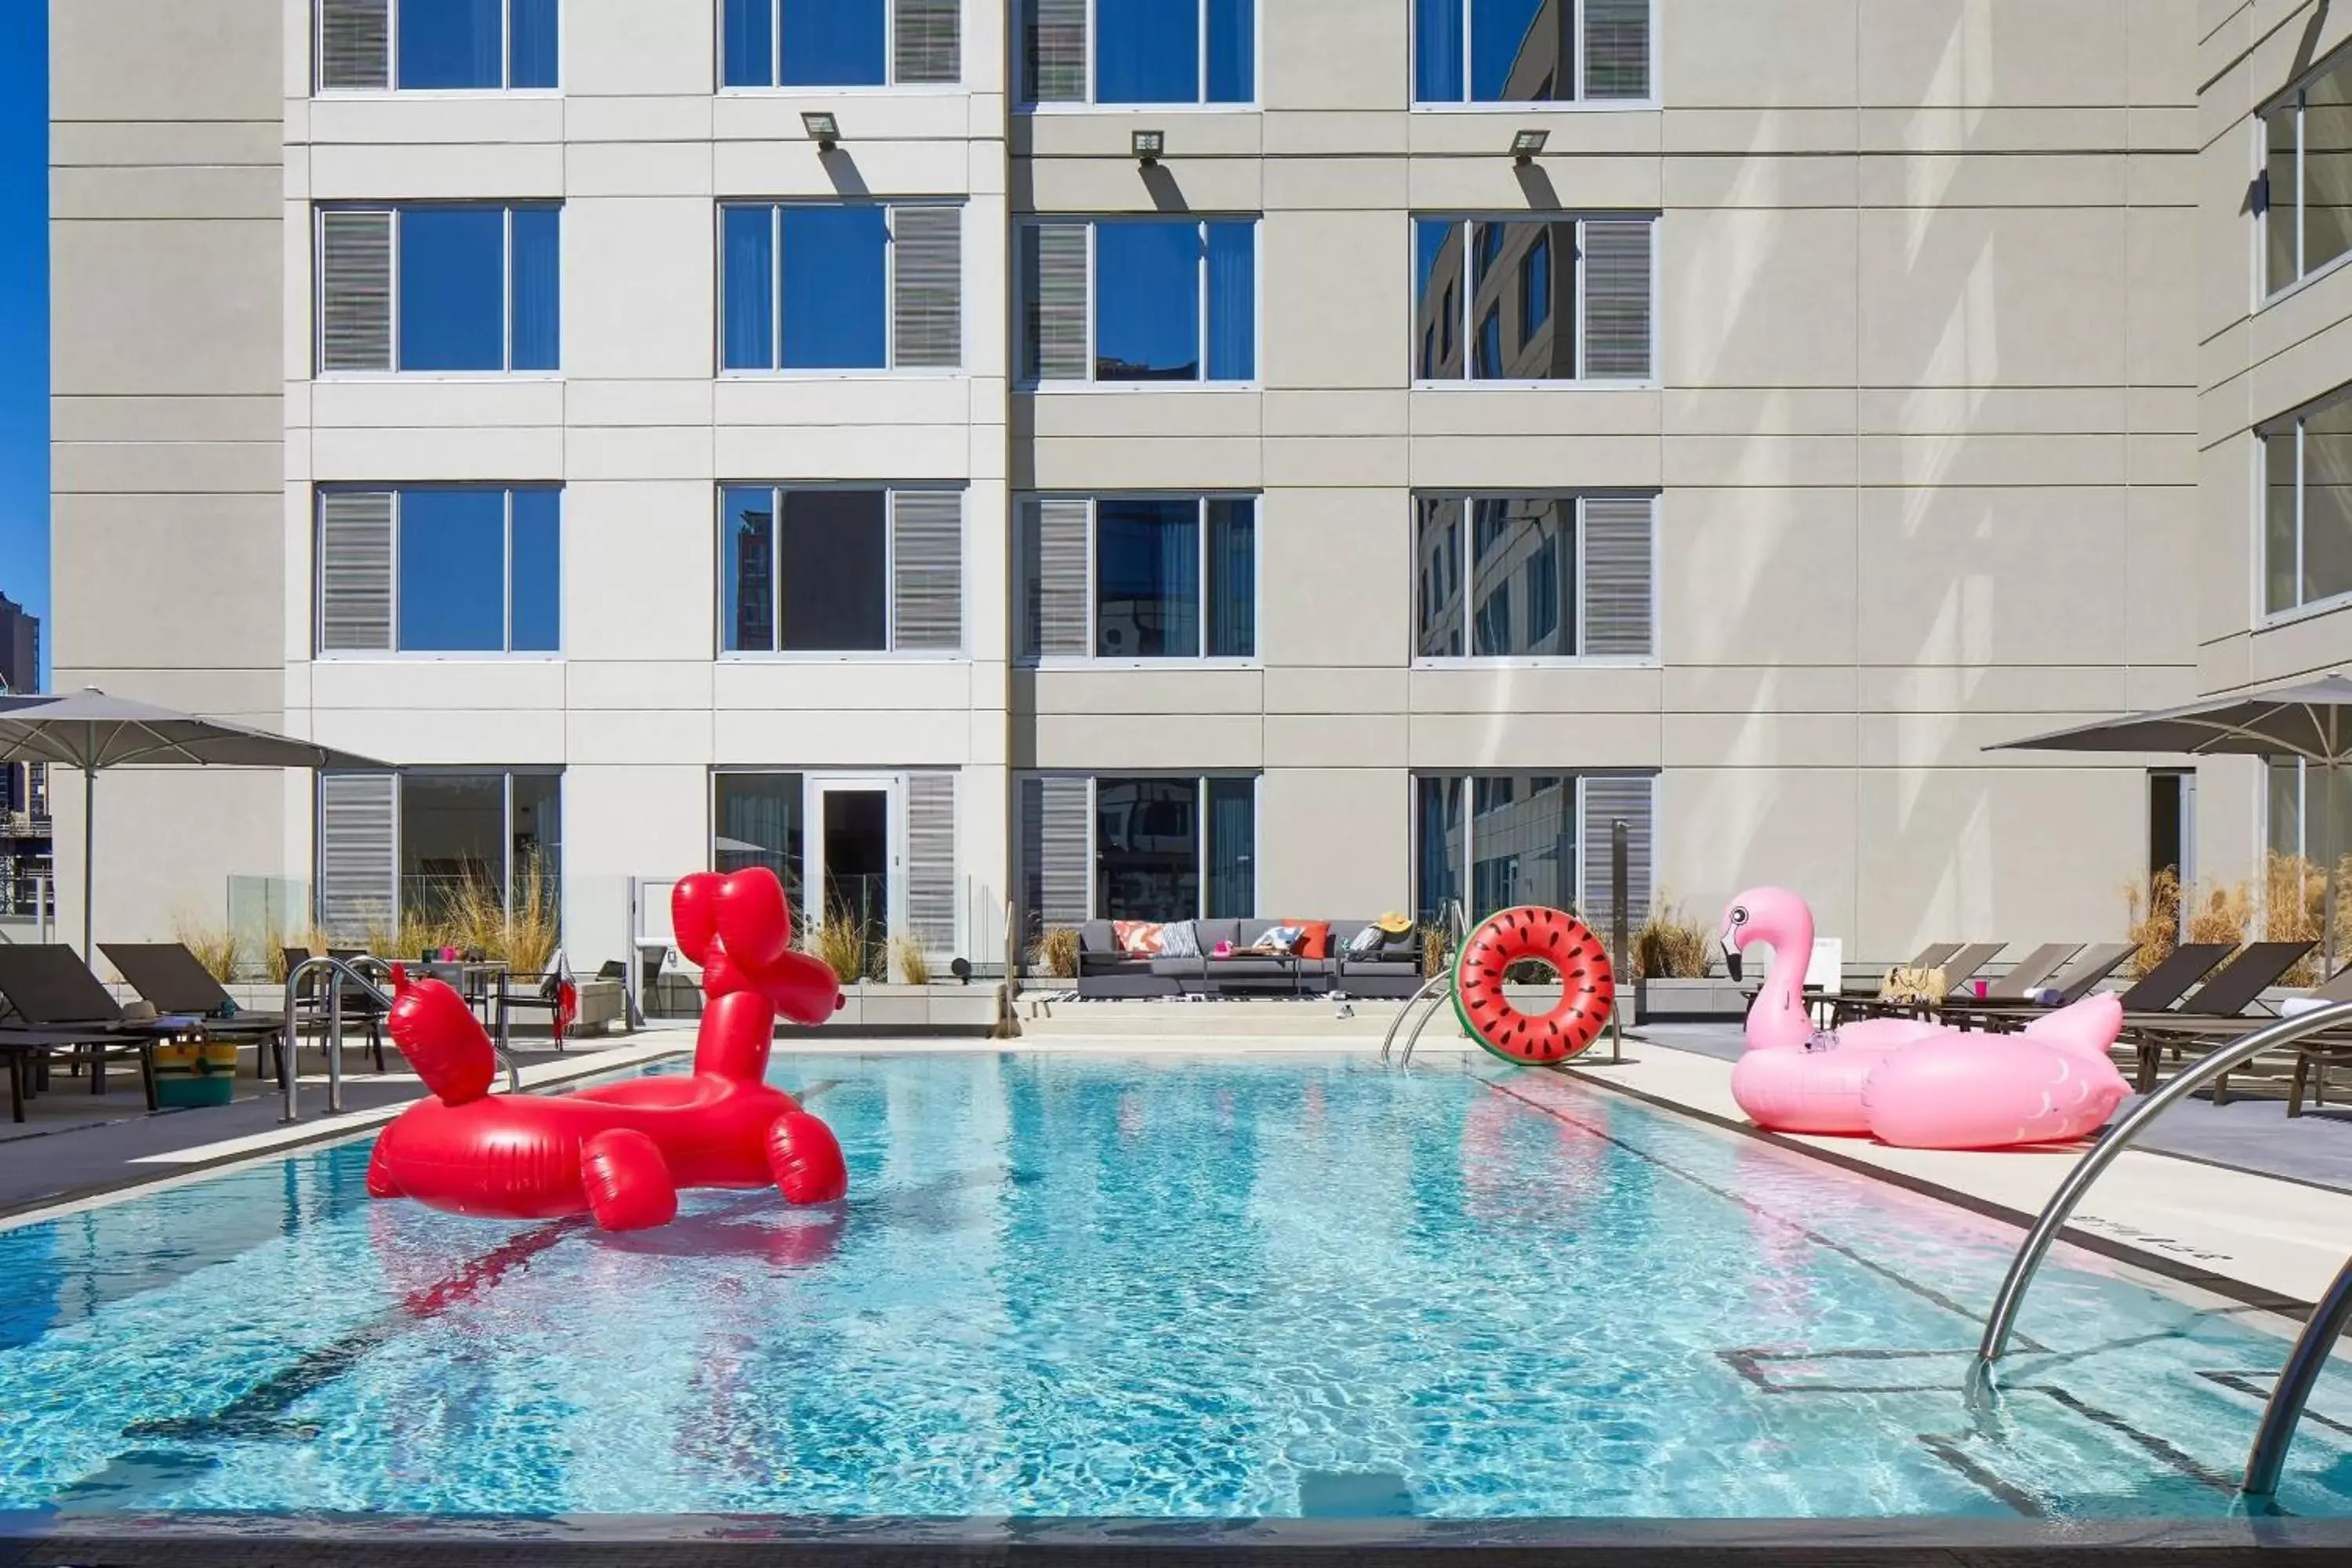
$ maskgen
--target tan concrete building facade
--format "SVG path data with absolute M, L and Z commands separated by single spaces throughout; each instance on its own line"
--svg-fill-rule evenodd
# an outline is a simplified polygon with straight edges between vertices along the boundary
M 628 879 L 772 858 L 828 888 L 866 884 L 936 953 L 1002 951 L 1002 912 L 1344 914 L 1531 896 L 1597 902 L 1601 825 L 1636 820 L 1648 888 L 1703 912 L 1754 880 L 1799 887 L 1854 957 L 1898 957 L 1932 937 L 2112 935 L 2150 856 L 2148 763 L 1985 755 L 1988 743 L 2291 667 L 2330 617 L 2256 634 L 2244 561 L 2218 543 L 2216 471 L 2252 461 L 2253 426 L 2335 385 L 2316 370 L 2252 398 L 2261 319 L 2198 271 L 2223 198 L 2214 147 L 2253 132 L 2215 118 L 2221 34 L 2291 7 L 2151 0 L 1549 0 L 1527 36 L 1551 66 L 1482 47 L 1478 11 L 1406 0 L 1211 0 L 1191 102 L 1109 103 L 1133 72 L 1076 0 L 893 0 L 883 82 L 852 89 L 729 84 L 739 56 L 780 44 L 720 0 L 562 0 L 551 86 L 509 5 L 497 89 L 404 88 L 397 47 L 326 28 L 328 0 L 54 3 L 58 679 L 285 727 L 398 765 L 396 782 L 128 775 L 101 784 L 100 936 L 140 937 L 220 907 L 232 875 L 309 884 L 346 919 L 490 859 L 560 869 L 576 959 L 615 955 Z M 487 315 L 427 331 L 419 292 L 476 235 L 499 271 Z M 507 542 L 473 574 L 453 486 Z M 890 258 L 867 297 L 820 246 Z M 2213 802 L 2252 774 L 2207 789 L 2197 820 L 2208 857 L 2231 847 Z M 560 233 L 560 329 L 532 270 Z M 497 648 L 431 647 L 478 610 Z M 1148 364 L 1180 316 L 1199 349 Z M 449 369 L 478 327 L 497 365 Z M 835 115 L 837 147 L 821 149 L 803 113 Z
M 2197 311 L 2200 395 L 2197 637 L 2200 690 L 2222 692 L 2344 667 L 2352 654 L 2352 513 L 2341 501 L 2352 466 L 2352 405 L 2338 401 L 2352 385 L 2352 242 L 2342 218 L 2352 199 L 2352 19 L 2315 0 L 2209 1 L 2200 7 L 2200 275 Z M 2292 764 L 2207 763 L 2200 769 L 2209 858 L 2216 865 L 2249 864 L 2265 849 L 2318 855 L 2320 787 Z M 2339 801 L 2337 848 L 2352 845 Z

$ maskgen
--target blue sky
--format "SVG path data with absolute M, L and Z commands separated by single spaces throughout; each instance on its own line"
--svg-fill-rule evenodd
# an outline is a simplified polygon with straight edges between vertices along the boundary
M 49 621 L 48 515 L 47 152 L 47 6 L 37 0 L 0 0 L 0 591 L 42 616 L 44 663 L 55 637 Z

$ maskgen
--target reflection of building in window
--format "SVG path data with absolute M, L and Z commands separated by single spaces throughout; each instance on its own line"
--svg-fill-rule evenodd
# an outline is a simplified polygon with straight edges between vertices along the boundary
M 1465 900 L 1472 921 L 1519 903 L 1589 910 L 1606 899 L 1606 872 L 1595 865 L 1607 853 L 1612 823 L 1624 819 L 1630 826 L 1629 907 L 1647 909 L 1652 780 L 1637 775 L 1602 775 L 1452 773 L 1415 775 L 1413 815 L 1416 910 L 1423 921 L 1442 921 L 1451 902 Z
M 1418 379 L 1502 381 L 1647 380 L 1651 374 L 1654 219 L 1633 216 L 1544 220 L 1426 217 L 1416 219 L 1417 313 L 1412 341 L 1418 352 Z
M 1421 103 L 1645 100 L 1650 96 L 1650 0 L 1414 0 L 1414 97 Z
M 1416 505 L 1414 626 L 1418 658 L 1649 657 L 1654 651 L 1654 497 L 1553 494 L 1512 496 L 1423 496 Z

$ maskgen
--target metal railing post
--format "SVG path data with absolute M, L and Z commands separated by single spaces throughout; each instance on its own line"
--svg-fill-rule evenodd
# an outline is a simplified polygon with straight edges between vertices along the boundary
M 2315 1308 L 2294 1346 L 2267 1405 L 2249 1455 L 2242 1490 L 2249 1496 L 2267 1498 L 2275 1494 L 2287 1451 L 2315 1385 L 2335 1343 L 2352 1322 L 2352 1258 L 2348 1258 Z
M 1971 1378 L 1979 1381 L 2004 1352 L 2026 1292 L 2057 1236 L 2088 1189 L 2150 1122 L 2210 1081 L 2236 1069 L 2263 1053 L 2352 1022 L 2352 1001 L 2327 1005 L 2269 1025 L 2219 1048 L 2174 1077 L 2122 1120 L 2111 1125 L 2066 1177 L 2033 1225 L 2001 1284 L 1986 1322 Z
M 1612 965 L 1619 997 L 1623 997 L 1629 978 L 1628 946 L 1629 825 L 1622 819 L 1612 820 Z M 1622 1063 L 1622 1005 L 1612 1005 L 1611 1016 L 1612 1063 Z
M 394 1001 L 357 967 L 357 963 L 372 963 L 381 969 L 389 968 L 379 960 L 347 961 L 328 955 L 314 955 L 289 967 L 282 997 L 279 1064 L 282 1099 L 281 1122 L 291 1123 L 299 1120 L 298 1082 L 299 1031 L 298 1008 L 302 978 L 312 973 L 324 973 L 329 987 L 322 1049 L 327 1058 L 330 1114 L 340 1114 L 343 1110 L 341 1049 L 342 989 L 345 980 L 357 986 L 373 1005 L 388 1015 Z M 509 1050 L 494 1042 L 491 1049 L 504 1070 L 509 1093 L 521 1093 L 519 1067 Z

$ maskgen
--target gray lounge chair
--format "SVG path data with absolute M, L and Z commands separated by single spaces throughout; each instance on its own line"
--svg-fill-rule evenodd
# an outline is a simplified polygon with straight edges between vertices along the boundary
M 0 994 L 24 1026 L 15 1033 L 47 1036 L 47 1047 L 73 1047 L 85 1052 L 91 1069 L 93 1094 L 104 1092 L 106 1063 L 110 1057 L 136 1057 L 150 1110 L 159 1108 L 154 1075 L 153 1047 L 157 1040 L 194 1031 L 198 1021 L 186 1016 L 160 1016 L 152 1020 L 131 1020 L 71 948 L 58 944 L 0 944 Z
M 2143 1094 L 2155 1089 L 2163 1054 L 2198 1047 L 2208 1048 L 2271 1020 L 2273 1015 L 2245 1016 L 2263 992 L 2274 985 L 2316 945 L 2312 941 L 2251 942 L 2175 1009 L 2135 1016 L 2127 1005 L 2123 1038 L 2133 1043 L 2137 1058 L 2137 1089 Z M 2216 1104 L 2226 1099 L 2226 1084 L 2215 1084 Z

